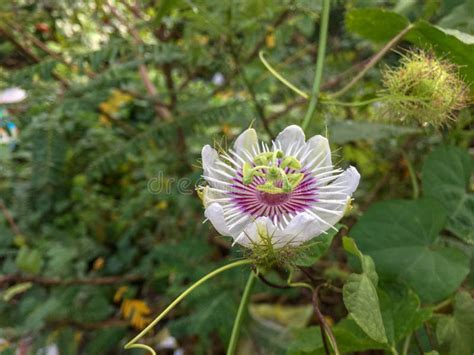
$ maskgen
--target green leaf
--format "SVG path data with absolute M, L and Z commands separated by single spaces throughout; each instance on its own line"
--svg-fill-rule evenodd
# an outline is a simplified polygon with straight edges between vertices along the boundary
M 117 345 L 124 336 L 125 336 L 126 332 L 125 328 L 119 327 L 115 327 L 113 328 L 99 330 L 94 332 L 94 337 L 89 341 L 88 341 L 84 351 L 85 354 L 105 354 L 116 348 L 116 343 Z
M 377 286 L 378 280 L 378 276 L 375 270 L 375 266 L 373 261 L 370 256 L 363 255 L 357 246 L 354 239 L 344 236 L 343 239 L 343 246 L 346 251 L 353 255 L 358 257 L 361 263 L 363 273 L 367 274 L 369 278 L 375 286 Z
M 21 271 L 35 274 L 39 273 L 42 267 L 43 263 L 43 258 L 41 254 L 38 250 L 29 248 L 25 246 L 20 249 L 20 250 L 17 256 L 16 261 L 16 265 Z
M 455 296 L 454 303 L 454 313 L 450 316 L 443 316 L 438 322 L 436 328 L 436 334 L 443 354 L 461 355 L 462 354 L 472 354 L 474 350 L 474 339 L 473 335 L 474 323 L 474 300 L 467 291 L 461 291 Z
M 397 284 L 384 285 L 383 290 L 379 290 L 379 296 L 385 330 L 390 344 L 394 346 L 400 341 L 422 325 L 427 320 L 431 318 L 432 312 L 430 308 L 421 308 L 421 303 L 419 297 L 405 286 Z
M 434 50 L 438 56 L 449 59 L 460 67 L 460 72 L 464 78 L 469 83 L 474 82 L 474 37 L 466 33 L 456 30 L 445 29 L 431 24 L 425 21 L 421 20 L 414 24 L 413 28 L 404 36 L 404 39 L 423 48 Z M 346 29 L 374 42 L 387 42 L 403 30 L 409 23 L 408 19 L 402 15 L 382 9 L 376 8 L 367 8 L 363 9 L 356 9 L 347 13 L 346 18 Z
M 361 9 L 355 9 L 346 13 L 345 23 L 347 30 L 375 42 L 387 42 L 409 25 L 408 19 L 403 16 L 393 12 L 378 8 L 365 8 Z
M 386 343 L 387 339 L 380 309 L 376 287 L 365 272 L 364 274 L 351 274 L 344 285 L 343 290 L 344 304 L 355 321 L 364 331 L 368 335 L 374 340 L 380 343 Z
M 313 307 L 311 304 L 301 305 L 288 305 L 265 303 L 261 303 L 257 304 L 253 304 L 249 306 L 249 312 L 252 318 L 259 320 L 263 323 L 269 323 L 295 328 L 301 328 L 307 325 L 307 324 L 313 315 Z
M 181 1 L 177 0 L 163 0 L 159 2 L 159 3 L 156 15 L 154 19 L 154 23 L 158 25 L 160 24 L 163 17 L 169 15 L 173 9 L 180 5 Z
M 418 129 L 405 126 L 400 126 L 380 123 L 363 121 L 335 121 L 328 124 L 328 130 L 330 133 L 330 139 L 332 143 L 342 144 L 344 143 L 362 140 L 368 140 L 373 141 L 415 133 L 421 131 Z
M 387 349 L 386 345 L 376 342 L 367 336 L 361 328 L 356 323 L 353 319 L 346 318 L 342 320 L 332 328 L 333 333 L 336 339 L 340 352 L 346 354 L 346 353 L 362 351 L 373 349 Z M 311 327 L 307 328 L 293 331 L 294 339 L 288 347 L 287 355 L 295 355 L 310 354 L 314 355 L 319 354 L 325 354 L 324 347 L 321 336 L 319 327 Z
M 423 301 L 434 302 L 444 298 L 455 290 L 461 283 L 469 272 L 469 259 L 464 253 L 455 248 L 442 246 L 436 243 L 439 233 L 445 224 L 446 214 L 444 209 L 437 201 L 429 199 L 422 199 L 415 201 L 393 200 L 373 204 L 359 220 L 350 233 L 356 239 L 360 249 L 374 259 L 378 273 L 386 278 L 396 279 L 404 281 L 418 293 Z
M 339 231 L 331 229 L 327 231 L 327 233 L 320 236 L 312 240 L 308 243 L 303 246 L 302 247 L 303 252 L 299 255 L 295 262 L 296 265 L 308 267 L 311 266 L 327 252 L 331 245 L 332 241 L 334 237 Z
M 457 6 L 448 14 L 439 20 L 437 24 L 444 28 L 454 28 L 472 33 L 474 32 L 474 16 L 472 15 L 474 12 L 474 0 L 468 0 L 463 2 Z
M 467 243 L 474 244 L 474 194 L 468 191 L 471 176 L 474 164 L 468 153 L 456 147 L 445 146 L 437 149 L 428 156 L 423 167 L 422 173 L 424 194 L 437 200 L 444 205 L 449 214 L 447 226 L 447 229 Z

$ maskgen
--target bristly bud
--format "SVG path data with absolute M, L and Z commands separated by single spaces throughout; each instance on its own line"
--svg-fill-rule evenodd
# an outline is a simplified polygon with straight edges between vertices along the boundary
M 388 98 L 385 108 L 389 117 L 394 117 L 407 122 L 417 122 L 423 126 L 431 125 L 437 127 L 448 124 L 449 120 L 453 120 L 455 112 L 467 106 L 469 100 L 467 87 L 458 74 L 456 66 L 446 60 L 440 60 L 432 54 L 421 51 L 410 52 L 401 59 L 401 65 L 397 68 L 388 68 L 383 72 L 384 94 Z

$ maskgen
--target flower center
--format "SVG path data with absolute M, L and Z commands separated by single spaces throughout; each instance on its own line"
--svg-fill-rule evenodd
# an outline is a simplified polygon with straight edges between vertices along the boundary
M 269 195 L 280 195 L 292 192 L 304 178 L 304 174 L 300 172 L 301 168 L 301 164 L 299 160 L 292 156 L 285 156 L 281 150 L 276 150 L 272 152 L 265 152 L 255 156 L 252 163 L 245 163 L 242 170 L 243 176 L 243 184 L 248 185 L 253 184 L 255 176 L 263 179 L 263 183 L 258 184 L 256 189 Z
M 291 196 L 290 193 L 277 193 L 273 194 L 265 192 L 259 191 L 258 194 L 258 199 L 264 204 L 272 206 L 276 206 L 281 205 L 285 203 L 289 200 Z

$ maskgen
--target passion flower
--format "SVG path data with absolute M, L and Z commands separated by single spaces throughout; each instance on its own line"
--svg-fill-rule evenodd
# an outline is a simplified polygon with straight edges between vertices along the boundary
M 207 144 L 202 150 L 203 176 L 208 185 L 199 189 L 205 208 L 205 215 L 219 233 L 233 238 L 234 242 L 253 250 L 261 249 L 273 251 L 288 247 L 296 247 L 332 228 L 342 218 L 360 179 L 360 175 L 354 167 L 350 167 L 346 170 L 335 168 L 332 162 L 330 148 L 327 139 L 319 135 L 313 137 L 306 142 L 302 128 L 294 125 L 284 129 L 270 145 L 258 141 L 256 130 L 247 128 L 236 140 L 233 149 L 219 153 Z

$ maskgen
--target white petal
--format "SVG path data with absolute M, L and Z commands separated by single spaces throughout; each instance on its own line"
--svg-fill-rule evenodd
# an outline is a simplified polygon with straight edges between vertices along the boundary
M 249 128 L 239 135 L 236 140 L 234 144 L 234 149 L 235 153 L 245 160 L 247 160 L 246 156 L 243 151 L 252 152 L 254 147 L 258 146 L 258 141 L 257 134 L 255 130 L 251 128 Z
M 290 147 L 292 148 L 290 153 L 295 153 L 297 149 L 299 149 L 305 142 L 305 136 L 303 130 L 299 126 L 295 125 L 287 126 L 283 131 L 279 133 L 275 140 L 277 146 L 282 148 L 283 152 L 288 153 Z
M 316 218 L 308 213 L 304 212 L 295 216 L 284 230 L 280 230 L 276 232 L 273 238 L 275 243 L 275 247 L 296 246 L 301 244 L 319 235 L 329 228 L 323 224 Z
M 219 159 L 218 152 L 209 145 L 205 145 L 202 150 L 202 163 L 203 167 L 204 175 L 213 176 L 213 171 L 212 173 L 211 168 L 217 168 L 216 163 Z
M 222 206 L 218 203 L 211 203 L 205 210 L 205 217 L 209 219 L 209 220 L 217 231 L 220 234 L 224 236 L 232 236 L 224 217 L 224 211 Z
M 344 215 L 345 210 L 351 198 L 351 196 L 357 187 L 360 179 L 360 175 L 356 169 L 351 166 L 340 175 L 333 183 L 327 186 L 331 186 L 333 184 L 341 186 L 335 190 L 328 191 L 324 193 L 324 200 L 341 201 L 346 201 L 346 204 L 339 204 L 323 202 L 317 203 L 315 205 L 318 209 L 313 211 L 316 214 L 330 225 L 336 224 Z M 326 212 L 320 209 L 330 210 L 331 213 Z M 328 227 L 323 230 L 326 231 Z
M 324 137 L 320 135 L 317 135 L 308 140 L 306 144 L 308 148 L 312 150 L 312 154 L 311 152 L 302 164 L 307 163 L 312 161 L 315 157 L 319 155 L 319 158 L 314 162 L 312 167 L 323 167 L 332 166 L 331 152 L 328 140 Z
M 352 194 L 356 189 L 359 183 L 360 179 L 360 175 L 356 168 L 352 166 L 351 166 L 346 170 L 345 170 L 339 178 L 334 181 L 334 184 L 339 184 L 339 183 L 344 186 L 343 192 L 347 193 L 348 195 L 352 195 Z
M 208 145 L 205 145 L 202 150 L 202 162 L 204 174 L 204 177 L 210 186 L 220 188 L 224 190 L 228 189 L 229 183 L 230 181 L 228 173 L 226 173 L 223 167 L 218 164 L 218 162 L 221 162 L 217 151 Z M 223 174 L 219 173 L 219 171 L 223 171 Z

